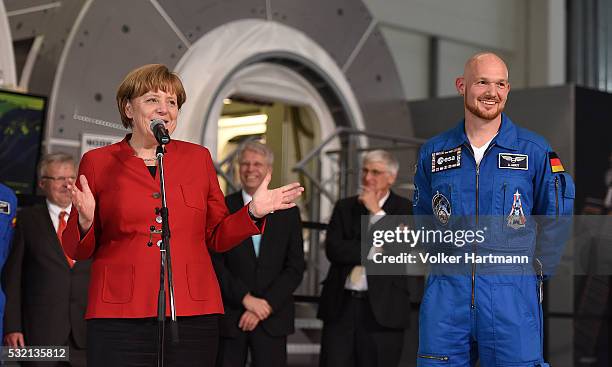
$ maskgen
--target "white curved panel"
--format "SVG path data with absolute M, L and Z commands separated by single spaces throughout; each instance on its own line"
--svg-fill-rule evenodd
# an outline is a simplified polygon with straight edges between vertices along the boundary
M 123 0 L 108 0 L 102 1 L 88 0 L 84 5 L 66 42 L 57 70 L 51 97 L 48 122 L 47 138 L 50 145 L 59 145 L 67 139 L 79 142 L 82 133 L 123 136 L 125 132 L 121 124 L 115 101 L 117 87 L 126 74 L 135 67 L 149 63 L 160 63 L 171 65 L 181 56 L 186 48 L 171 25 L 164 20 L 164 15 L 147 0 L 138 0 L 139 6 L 126 7 Z
M 69 141 L 65 141 L 66 139 L 53 137 L 53 121 L 55 121 L 57 103 L 59 100 L 58 95 L 66 63 L 71 51 L 70 47 L 64 47 L 59 59 L 54 80 L 51 91 L 50 100 L 47 115 L 48 126 L 45 132 L 45 146 L 47 153 L 52 151 L 52 146 L 56 144 L 61 146 L 65 146 L 77 142 L 77 139 L 70 139 Z M 94 0 L 88 0 L 81 9 L 69 34 L 67 40 L 67 45 L 71 45 L 77 33 L 80 29 L 81 24 L 91 5 Z
M 226 82 L 226 77 L 236 71 L 244 62 L 260 55 L 279 53 L 295 55 L 308 61 L 326 74 L 327 79 L 331 81 L 345 102 L 349 117 L 354 127 L 363 129 L 364 125 L 360 108 L 353 92 L 342 71 L 326 51 L 304 34 L 294 29 L 276 22 L 249 19 L 231 22 L 212 30 L 194 44 L 178 63 L 175 70 L 181 76 L 188 96 L 188 102 L 183 106 L 179 120 L 179 126 L 174 134 L 175 138 L 186 140 L 206 145 L 216 152 L 216 127 L 222 100 L 226 96 L 220 93 Z M 202 121 L 202 116 L 208 116 L 208 121 Z M 326 127 L 322 127 L 322 133 L 325 134 Z M 277 85 L 281 89 L 283 85 Z
M 242 96 L 249 96 L 287 103 L 291 105 L 308 107 L 308 111 L 312 114 L 314 120 L 319 123 L 318 127 L 321 137 L 328 137 L 333 133 L 336 127 L 333 117 L 322 97 L 309 81 L 291 69 L 276 64 L 266 63 L 258 63 L 246 67 L 234 74 L 218 93 L 217 103 L 212 106 L 211 116 L 219 116 L 223 107 L 222 99 L 227 96 L 238 94 Z M 335 193 L 337 188 L 333 179 L 335 164 L 328 155 L 321 155 L 321 171 L 323 175 L 321 181 L 327 190 Z M 214 148 L 208 144 L 203 144 L 212 148 L 212 154 L 216 154 L 217 134 L 218 123 L 211 121 L 205 128 L 205 140 L 214 144 Z M 334 203 L 328 201 L 326 196 L 321 195 L 321 215 L 325 217 L 330 214 Z M 339 139 L 333 139 L 327 147 L 332 150 L 340 149 Z
M 11 33 L 8 19 L 5 7 L 3 1 L 0 1 L 0 85 L 6 85 L 14 87 L 17 85 L 17 80 L 15 64 L 13 47 Z
M 216 120 L 221 88 L 243 67 L 266 61 L 289 67 L 304 77 L 323 97 L 334 118 L 334 124 L 327 131 L 331 132 L 340 125 L 391 133 L 401 127 L 400 134 L 411 135 L 410 119 L 393 61 L 379 61 L 391 58 L 385 43 L 379 36 L 362 1 L 342 0 L 316 0 L 307 6 L 298 0 L 279 3 L 262 0 L 229 0 L 220 2 L 215 0 L 135 0 L 127 2 L 120 0 L 81 0 L 82 4 L 62 48 L 51 92 L 46 141 L 49 149 L 80 141 L 81 134 L 124 135 L 113 98 L 117 85 L 129 70 L 142 64 L 154 62 L 163 63 L 180 72 L 188 93 L 188 99 L 181 113 L 179 129 L 175 133 L 175 137 L 215 147 L 214 134 L 207 133 L 208 120 Z M 269 20 L 265 20 L 266 9 L 271 11 Z M 312 18 L 322 26 L 312 26 Z M 345 61 L 350 52 L 350 67 Z M 349 69 L 341 72 L 343 64 Z M 31 76 L 39 80 L 39 73 Z
M 217 131 L 216 116 L 220 116 L 223 105 L 223 98 L 236 94 L 261 98 L 273 101 L 277 101 L 296 106 L 303 106 L 311 108 L 320 126 L 321 136 L 328 136 L 332 134 L 336 126 L 326 104 L 312 84 L 297 73 L 285 67 L 269 63 L 259 63 L 246 67 L 235 73 L 229 81 L 225 83 L 221 90 L 217 93 L 218 97 L 217 102 L 212 105 L 211 116 L 215 123 L 206 124 L 204 137 L 212 136 L 216 137 Z

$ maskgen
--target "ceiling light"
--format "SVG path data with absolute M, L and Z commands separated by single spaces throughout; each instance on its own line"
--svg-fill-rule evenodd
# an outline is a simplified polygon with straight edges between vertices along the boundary
M 219 119 L 218 126 L 221 127 L 234 127 L 239 126 L 252 125 L 265 124 L 268 118 L 267 114 L 257 114 L 255 115 L 251 115 L 235 117 L 223 117 Z

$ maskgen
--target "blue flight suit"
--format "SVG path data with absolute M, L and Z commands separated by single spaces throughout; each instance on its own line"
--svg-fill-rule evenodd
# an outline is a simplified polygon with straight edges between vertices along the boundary
M 540 275 L 534 264 L 510 266 L 517 272 L 510 274 L 496 272 L 496 265 L 474 264 L 464 266 L 465 273 L 449 274 L 432 272 L 428 277 L 420 311 L 418 366 L 473 366 L 479 358 L 481 366 L 547 366 L 542 357 L 543 335 L 541 297 L 541 280 L 550 275 L 560 258 L 570 226 L 565 223 L 565 231 L 554 228 L 555 222 L 535 225 L 536 218 L 571 218 L 575 189 L 570 175 L 566 173 L 559 159 L 543 137 L 515 125 L 502 113 L 502 122 L 498 133 L 491 142 L 478 167 L 464 129 L 464 120 L 454 128 L 431 139 L 422 146 L 419 154 L 415 177 L 414 214 L 432 218 L 440 225 L 452 226 L 452 218 L 459 216 L 475 218 L 477 228 L 487 218 L 488 232 L 486 245 L 464 246 L 462 251 L 477 252 L 490 247 L 508 254 L 519 249 L 531 255 L 532 262 L 536 257 L 546 264 Z M 518 239 L 511 238 L 519 233 Z
M 9 253 L 13 236 L 15 224 L 15 219 L 17 207 L 17 199 L 13 191 L 4 185 L 0 184 L 0 271 L 5 263 Z M 0 335 L 3 335 L 3 318 L 6 300 L 4 292 L 0 289 Z

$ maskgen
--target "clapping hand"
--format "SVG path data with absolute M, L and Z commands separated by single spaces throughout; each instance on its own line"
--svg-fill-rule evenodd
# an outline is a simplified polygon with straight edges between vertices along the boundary
M 82 189 L 82 191 L 77 187 L 75 183 L 69 183 L 67 187 L 71 195 L 72 203 L 77 210 L 79 215 L 79 224 L 80 228 L 83 233 L 87 232 L 93 223 L 95 208 L 96 203 L 87 181 L 87 179 L 84 175 L 80 175 L 79 178 Z

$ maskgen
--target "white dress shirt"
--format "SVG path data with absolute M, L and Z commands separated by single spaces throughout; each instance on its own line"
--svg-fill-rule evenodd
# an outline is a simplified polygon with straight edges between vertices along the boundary
M 57 205 L 52 203 L 48 200 L 46 200 L 47 205 L 49 214 L 54 227 L 54 232 L 55 230 L 56 234 L 59 226 L 59 215 L 61 211 L 65 211 L 67 213 L 64 219 L 65 219 L 67 223 L 71 210 L 72 204 L 71 204 L 66 208 L 62 208 Z
M 345 284 L 345 289 L 357 291 L 367 291 L 368 289 L 366 273 L 365 267 L 361 265 L 353 267 L 353 268 L 347 277 Z M 386 195 L 379 200 L 379 207 L 382 209 L 375 213 L 374 215 L 370 214 L 369 222 L 371 226 L 381 219 L 386 213 L 382 208 L 390 195 L 390 191 L 388 191 Z M 368 255 L 368 259 L 373 255 L 373 251 L 374 247 L 372 247 Z

